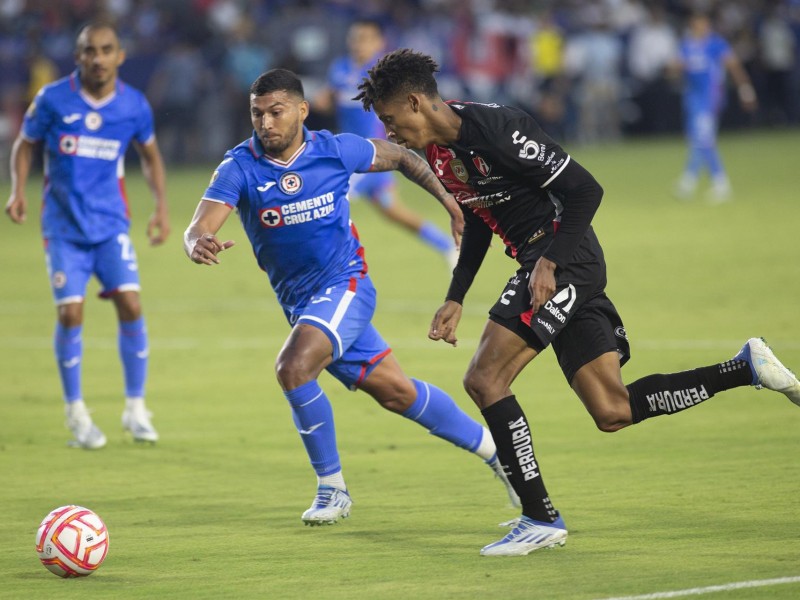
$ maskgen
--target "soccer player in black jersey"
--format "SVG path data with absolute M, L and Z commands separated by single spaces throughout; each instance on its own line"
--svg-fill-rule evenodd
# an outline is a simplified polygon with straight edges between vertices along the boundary
M 361 84 L 359 97 L 366 110 L 374 110 L 384 123 L 390 140 L 409 148 L 424 150 L 432 170 L 461 205 L 466 220 L 460 254 L 444 304 L 434 315 L 428 337 L 455 345 L 462 303 L 495 233 L 504 241 L 506 254 L 519 264 L 492 310 L 463 382 L 466 390 L 482 412 L 522 505 L 522 516 L 508 536 L 481 549 L 483 555 L 524 555 L 539 548 L 565 544 L 567 533 L 566 525 L 550 500 L 534 453 L 529 422 L 509 387 L 525 366 L 551 343 L 565 377 L 601 431 L 613 432 L 651 417 L 679 412 L 702 402 L 721 391 L 749 384 L 781 392 L 800 406 L 800 383 L 759 337 L 750 339 L 730 361 L 678 373 L 650 375 L 625 386 L 619 369 L 629 359 L 629 346 L 622 320 L 605 292 L 606 272 L 602 249 L 590 224 L 604 192 L 592 175 L 543 132 L 531 116 L 513 107 L 441 100 L 433 73 L 439 69 L 431 57 L 403 48 L 381 58 Z

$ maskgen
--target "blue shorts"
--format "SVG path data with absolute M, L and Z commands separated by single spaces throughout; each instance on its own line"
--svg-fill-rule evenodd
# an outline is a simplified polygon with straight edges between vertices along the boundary
M 395 181 L 391 171 L 385 172 L 363 173 L 356 173 L 351 176 L 350 181 L 350 192 L 347 196 L 356 197 L 365 197 L 371 202 L 386 208 L 392 205 L 393 196 L 392 192 L 395 185 Z
M 355 390 L 391 350 L 371 323 L 376 304 L 376 291 L 369 277 L 354 276 L 335 281 L 311 297 L 307 305 L 293 313 L 285 313 L 291 325 L 304 323 L 318 327 L 329 339 L 333 347 L 333 362 L 325 369 L 349 389 Z
M 107 298 L 116 292 L 140 290 L 139 272 L 135 252 L 130 239 L 126 233 L 121 233 L 99 244 L 83 244 L 54 239 L 45 240 L 45 251 L 47 267 L 53 295 L 57 305 L 79 302 L 84 299 L 89 278 L 95 274 L 102 286 L 101 297 Z

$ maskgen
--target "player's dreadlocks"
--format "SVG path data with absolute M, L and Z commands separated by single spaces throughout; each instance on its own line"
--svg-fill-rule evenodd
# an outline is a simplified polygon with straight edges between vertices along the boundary
M 438 88 L 433 73 L 439 70 L 437 63 L 429 56 L 406 49 L 399 49 L 388 54 L 379 60 L 372 69 L 368 70 L 368 75 L 358 87 L 361 93 L 353 99 L 362 101 L 365 110 L 369 111 L 376 101 L 384 101 L 402 93 L 421 92 L 430 97 L 438 96 Z

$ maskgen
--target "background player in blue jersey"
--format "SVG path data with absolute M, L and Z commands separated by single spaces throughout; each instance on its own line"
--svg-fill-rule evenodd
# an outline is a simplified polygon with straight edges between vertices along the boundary
M 712 30 L 710 19 L 706 14 L 696 13 L 690 17 L 687 33 L 681 45 L 679 58 L 672 67 L 672 72 L 683 72 L 683 103 L 686 135 L 689 148 L 688 159 L 676 189 L 677 196 L 687 199 L 694 194 L 701 170 L 706 168 L 711 178 L 710 199 L 717 201 L 725 201 L 730 197 L 731 187 L 717 148 L 717 135 L 720 113 L 724 106 L 726 90 L 725 75 L 727 69 L 733 78 L 742 107 L 749 112 L 757 108 L 756 94 L 747 73 L 735 55 L 728 42 Z
M 315 107 L 322 111 L 335 113 L 338 130 L 342 132 L 353 133 L 363 137 L 386 139 L 383 126 L 373 113 L 364 111 L 360 103 L 352 100 L 358 94 L 357 86 L 383 52 L 386 44 L 381 23 L 367 19 L 354 21 L 349 27 L 347 37 L 348 55 L 338 58 L 331 64 L 328 74 L 328 85 L 315 99 Z M 360 196 L 367 198 L 385 217 L 414 233 L 424 242 L 443 254 L 452 268 L 457 258 L 457 252 L 451 239 L 432 223 L 411 210 L 398 198 L 393 172 L 380 172 L 369 174 L 355 174 L 351 181 L 350 197 Z
M 293 72 L 278 68 L 260 76 L 251 86 L 250 107 L 254 136 L 228 152 L 216 171 L 185 234 L 185 251 L 194 263 L 209 265 L 220 263 L 217 254 L 233 245 L 232 241 L 221 242 L 215 235 L 233 210 L 237 210 L 260 267 L 266 272 L 292 329 L 276 361 L 276 376 L 292 409 L 294 420 L 319 481 L 316 497 L 301 519 L 309 525 L 329 524 L 349 515 L 351 503 L 339 460 L 331 404 L 316 380 L 324 368 L 350 389 L 362 389 L 387 409 L 421 424 L 433 434 L 480 456 L 504 482 L 513 503 L 519 503 L 498 463 L 494 441 L 488 431 L 464 413 L 445 392 L 428 383 L 407 377 L 371 322 L 376 304 L 376 291 L 368 275 L 364 251 L 351 220 L 347 195 L 350 176 L 357 172 L 397 170 L 438 198 L 451 215 L 456 240 L 464 223 L 459 208 L 418 155 L 381 139 L 367 140 L 356 135 L 307 130 L 303 125 L 309 110 L 300 81 Z
M 113 299 L 119 321 L 119 351 L 124 371 L 126 403 L 122 418 L 123 427 L 137 440 L 155 442 L 158 438 L 145 406 L 144 398 L 149 346 L 139 296 L 140 288 L 136 255 L 128 234 L 130 222 L 128 201 L 124 188 L 124 155 L 131 141 L 141 156 L 143 171 L 155 198 L 155 210 L 146 229 L 152 245 L 162 244 L 170 232 L 165 191 L 165 172 L 153 129 L 152 111 L 143 95 L 118 79 L 118 69 L 126 57 L 114 27 L 98 21 L 82 28 L 76 42 L 76 70 L 69 76 L 41 89 L 28 110 L 21 131 L 14 144 L 11 157 L 12 191 L 5 210 L 14 223 L 24 223 L 27 213 L 25 188 L 37 142 L 44 144 L 45 182 L 41 220 L 48 270 L 57 309 L 55 352 L 66 404 L 67 423 L 74 436 L 73 445 L 89 449 L 104 447 L 107 438 L 93 422 L 83 401 L 81 383 L 83 305 L 88 279 L 94 274 L 103 286 L 101 297 Z

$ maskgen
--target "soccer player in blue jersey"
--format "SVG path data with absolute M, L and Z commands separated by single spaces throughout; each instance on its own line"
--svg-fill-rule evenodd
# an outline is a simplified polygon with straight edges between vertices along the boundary
M 339 131 L 353 133 L 363 137 L 385 139 L 384 127 L 373 113 L 364 111 L 361 105 L 352 98 L 358 94 L 357 86 L 385 49 L 385 39 L 381 24 L 375 20 L 363 19 L 354 21 L 349 27 L 347 37 L 348 55 L 339 58 L 331 64 L 328 74 L 328 85 L 315 99 L 315 107 L 326 112 L 334 111 Z M 414 233 L 424 242 L 442 254 L 453 268 L 458 255 L 452 240 L 434 224 L 412 211 L 398 198 L 394 176 L 390 171 L 369 174 L 354 174 L 351 183 L 351 197 L 358 196 L 366 198 L 384 217 Z
M 733 78 L 741 105 L 746 110 L 751 111 L 757 108 L 756 93 L 745 70 L 726 40 L 712 30 L 710 18 L 705 14 L 697 13 L 690 17 L 688 31 L 681 45 L 679 59 L 671 66 L 672 73 L 683 72 L 683 103 L 686 135 L 689 148 L 689 157 L 675 191 L 680 198 L 688 198 L 694 195 L 701 170 L 707 169 L 711 179 L 710 199 L 717 202 L 728 200 L 731 193 L 731 187 L 717 148 L 717 134 L 720 114 L 725 102 L 725 74 L 727 70 Z
M 365 253 L 350 218 L 347 194 L 352 173 L 397 170 L 435 196 L 451 214 L 454 239 L 458 239 L 463 222 L 460 209 L 419 156 L 387 141 L 306 129 L 303 124 L 309 110 L 300 79 L 289 70 L 275 69 L 261 75 L 251 86 L 250 111 L 255 134 L 224 155 L 184 237 L 186 252 L 194 263 L 209 265 L 219 264 L 218 253 L 233 246 L 233 241 L 220 241 L 215 234 L 235 209 L 251 243 L 259 266 L 266 272 L 292 330 L 276 360 L 276 376 L 292 409 L 296 426 L 318 478 L 317 496 L 301 518 L 308 525 L 329 524 L 348 516 L 352 502 L 344 480 L 336 443 L 332 407 L 316 379 L 324 368 L 351 390 L 362 389 L 386 409 L 419 423 L 431 433 L 480 456 L 503 481 L 515 506 L 519 502 L 497 460 L 495 444 L 488 430 L 466 415 L 446 393 L 429 383 L 407 377 L 371 322 L 376 304 L 376 291 L 367 272 Z
M 42 142 L 45 158 L 45 180 L 41 221 L 48 270 L 57 311 L 55 352 L 66 404 L 67 424 L 74 436 L 72 445 L 88 449 L 102 448 L 107 438 L 92 421 L 83 399 L 81 380 L 83 306 L 88 279 L 94 274 L 102 285 L 101 297 L 113 300 L 119 321 L 118 343 L 125 379 L 125 406 L 121 422 L 137 441 L 155 442 L 158 438 L 145 406 L 144 395 L 148 356 L 148 340 L 139 297 L 140 287 L 136 255 L 128 233 L 130 223 L 129 206 L 124 186 L 124 155 L 131 142 L 140 154 L 144 173 L 155 199 L 155 210 L 146 229 L 152 245 L 163 244 L 169 233 L 164 167 L 154 134 L 152 112 L 143 94 L 118 79 L 118 69 L 126 57 L 112 25 L 96 21 L 84 27 L 78 34 L 75 53 L 77 68 L 71 75 L 42 88 L 28 109 L 22 129 L 13 146 L 11 158 L 12 190 L 5 211 L 14 223 L 24 223 L 28 212 L 25 190 L 36 145 Z

